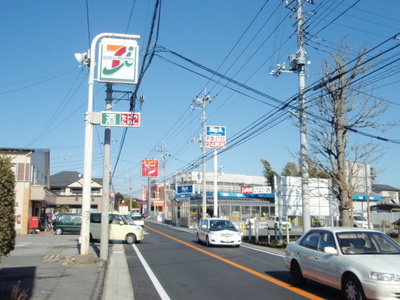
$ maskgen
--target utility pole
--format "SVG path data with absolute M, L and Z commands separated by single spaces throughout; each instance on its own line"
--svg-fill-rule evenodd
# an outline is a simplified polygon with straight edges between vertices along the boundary
M 206 124 L 207 119 L 206 116 L 206 111 L 207 101 L 211 102 L 212 98 L 209 97 L 211 96 L 206 96 L 202 98 L 197 98 L 194 100 L 195 106 L 195 108 L 201 108 L 202 110 L 202 135 L 201 139 L 202 155 L 202 219 L 204 220 L 207 216 L 207 210 L 206 179 L 206 164 L 207 160 L 206 153 L 206 129 L 207 131 Z
M 164 174 L 163 185 L 164 193 L 163 191 L 164 199 L 164 207 L 165 217 L 167 220 L 168 208 L 166 186 L 166 173 L 167 175 L 166 168 L 166 157 L 169 156 L 168 151 L 165 146 L 159 147 L 159 149 L 161 153 L 162 158 L 163 156 L 163 164 Z
M 103 187 L 102 200 L 101 228 L 100 254 L 100 258 L 106 261 L 108 260 L 108 254 L 109 232 L 109 215 L 108 208 L 110 200 L 110 183 L 111 163 L 110 159 L 111 147 L 110 145 L 111 141 L 111 127 L 107 126 L 109 127 L 105 127 L 104 136 L 104 146 L 103 169 L 103 179 L 102 183 Z M 107 82 L 106 97 L 106 111 L 110 111 L 112 107 L 112 84 Z
M 296 54 L 289 56 L 289 71 L 285 71 L 285 64 L 279 65 L 277 70 L 271 72 L 271 75 L 277 76 L 284 72 L 298 72 L 298 79 L 299 89 L 298 96 L 300 109 L 299 110 L 300 132 L 300 164 L 302 192 L 302 202 L 303 224 L 303 232 L 308 231 L 311 227 L 310 204 L 309 179 L 308 162 L 307 123 L 305 89 L 306 85 L 305 76 L 305 69 L 307 64 L 306 59 L 306 55 L 304 37 L 303 18 L 303 14 L 302 10 L 303 6 L 303 0 L 294 0 L 290 1 L 286 1 L 286 7 L 287 7 L 296 12 L 297 26 L 297 40 L 298 48 Z M 295 8 L 288 7 L 295 2 L 298 2 Z M 305 0 L 310 3 L 313 4 L 313 0 Z

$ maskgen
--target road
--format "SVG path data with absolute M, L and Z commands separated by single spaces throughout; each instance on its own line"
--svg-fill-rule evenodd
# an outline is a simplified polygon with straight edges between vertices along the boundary
M 340 299 L 339 291 L 308 281 L 306 285 L 300 289 L 291 285 L 290 275 L 283 262 L 283 252 L 278 251 L 270 252 L 266 248 L 243 243 L 240 248 L 228 247 L 207 247 L 198 243 L 195 232 L 184 228 L 179 228 L 157 223 L 146 222 L 146 232 L 145 239 L 140 243 L 133 245 L 124 245 L 136 300 L 167 299 L 178 300 L 189 299 L 193 300 L 202 299 L 266 299 L 270 300 L 279 299 Z

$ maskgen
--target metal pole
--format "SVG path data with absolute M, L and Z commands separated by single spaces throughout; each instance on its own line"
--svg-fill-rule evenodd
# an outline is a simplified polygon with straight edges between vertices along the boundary
M 300 163 L 302 182 L 302 198 L 303 220 L 303 232 L 308 231 L 311 227 L 310 209 L 309 188 L 308 158 L 307 129 L 306 125 L 307 121 L 306 115 L 305 94 L 305 77 L 306 55 L 304 47 L 303 16 L 302 18 L 302 0 L 298 0 L 297 16 L 298 36 L 298 48 L 297 59 L 299 87 L 300 115 Z
M 203 126 L 202 141 L 202 163 L 203 161 L 202 170 L 202 220 L 206 219 L 207 215 L 207 209 L 206 182 L 206 98 L 207 97 L 203 98 L 202 115 Z
M 148 177 L 148 192 L 147 190 L 148 194 L 148 212 L 147 210 L 148 218 L 152 217 L 151 216 L 151 190 L 150 181 L 150 177 Z
M 218 208 L 218 150 L 216 149 L 214 149 L 214 214 L 212 214 L 216 217 L 220 216 L 219 215 Z
M 101 230 L 100 253 L 100 258 L 106 261 L 108 260 L 108 254 L 109 232 L 109 216 L 108 207 L 110 199 L 110 177 L 111 167 L 110 156 L 111 148 L 110 144 L 111 140 L 111 128 L 106 126 L 104 133 L 104 147 L 103 170 L 103 179 L 102 183 L 103 187 L 102 208 L 101 221 Z M 112 84 L 107 82 L 106 99 L 106 111 L 110 111 L 112 107 Z

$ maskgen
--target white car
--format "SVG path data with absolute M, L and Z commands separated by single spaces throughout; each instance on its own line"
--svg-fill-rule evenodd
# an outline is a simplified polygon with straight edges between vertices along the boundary
M 225 219 L 221 218 L 207 218 L 200 222 L 197 231 L 197 236 L 199 243 L 204 243 L 208 246 L 213 245 L 232 245 L 236 247 L 240 247 L 242 239 L 241 233 L 230 220 Z
M 374 299 L 399 299 L 400 291 L 400 245 L 385 234 L 379 231 L 359 228 L 323 227 L 312 229 L 303 235 L 295 242 L 290 242 L 287 247 L 284 260 L 286 267 L 290 270 L 291 276 L 295 284 L 299 285 L 304 283 L 306 278 L 332 287 L 341 290 L 344 298 L 349 300 Z
M 144 226 L 144 217 L 140 215 L 131 215 L 130 218 L 134 224 L 135 225 Z
M 368 228 L 368 221 L 366 217 L 359 215 L 354 215 L 353 217 L 354 227 L 363 228 Z M 369 229 L 373 229 L 374 228 L 372 223 L 370 221 L 369 228 Z
M 272 229 L 279 228 L 279 222 L 280 220 L 278 216 L 269 216 L 266 222 L 267 228 L 268 229 Z M 281 220 L 282 228 L 284 230 L 286 230 L 287 228 L 291 231 L 292 227 L 287 217 L 283 216 Z

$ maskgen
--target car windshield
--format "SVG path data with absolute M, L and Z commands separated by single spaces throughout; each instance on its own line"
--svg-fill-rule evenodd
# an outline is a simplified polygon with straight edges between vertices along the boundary
M 130 226 L 131 225 L 135 225 L 133 221 L 130 216 L 131 215 L 124 215 L 124 217 Z
M 228 229 L 235 228 L 235 227 L 231 221 L 227 220 L 210 220 L 210 228 L 213 229 Z
M 347 232 L 343 233 L 337 233 L 337 237 L 340 248 L 343 254 L 349 255 L 356 254 L 400 254 L 400 245 L 398 244 L 385 234 L 378 232 Z

